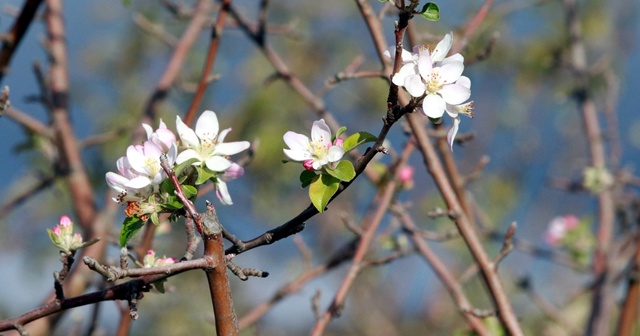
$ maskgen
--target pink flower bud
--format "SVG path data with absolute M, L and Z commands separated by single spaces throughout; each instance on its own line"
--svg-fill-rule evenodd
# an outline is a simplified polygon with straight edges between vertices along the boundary
M 336 138 L 334 141 L 334 145 L 336 146 L 343 147 L 344 140 L 340 138 Z
M 61 236 L 62 232 L 61 231 L 60 225 L 59 227 L 58 225 L 54 227 L 52 231 L 53 231 L 53 233 L 57 236 Z
M 313 171 L 314 171 L 313 164 L 313 159 L 308 159 L 303 162 L 303 166 L 306 170 Z
M 62 227 L 67 228 L 72 225 L 72 222 L 68 216 L 64 215 L 60 217 L 60 219 L 59 223 Z

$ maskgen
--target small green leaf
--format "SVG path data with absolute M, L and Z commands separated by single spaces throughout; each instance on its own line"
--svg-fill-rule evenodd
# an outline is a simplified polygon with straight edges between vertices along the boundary
M 160 224 L 159 220 L 159 216 L 157 212 L 153 212 L 150 217 L 153 224 L 157 226 Z
M 428 20 L 433 21 L 438 21 L 440 18 L 440 13 L 438 5 L 432 2 L 427 2 L 423 7 L 421 13 L 422 16 Z
M 204 167 L 202 167 L 196 166 L 197 173 L 198 177 L 195 183 L 197 185 L 203 184 L 203 183 L 207 182 L 210 178 L 214 177 L 218 174 Z
M 124 221 L 122 229 L 120 233 L 120 243 L 122 247 L 126 246 L 127 242 L 134 237 L 137 232 L 144 226 L 145 222 L 136 216 L 126 217 Z
M 166 279 L 165 279 L 153 283 L 153 284 L 155 288 L 159 292 L 163 294 L 165 293 L 164 282 L 166 282 Z
M 162 208 L 165 209 L 172 211 L 178 210 L 183 208 L 183 205 L 179 200 L 178 198 L 172 191 L 167 198 L 164 203 L 161 204 Z
M 191 166 L 192 166 L 192 164 L 198 161 L 196 158 L 192 158 L 178 165 L 174 168 L 174 173 L 175 171 L 176 176 L 180 176 L 185 170 L 187 168 Z
M 338 189 L 340 182 L 337 178 L 327 174 L 322 174 L 316 176 L 311 183 L 309 189 L 309 196 L 312 203 L 316 208 L 319 212 L 323 212 L 331 197 L 335 194 Z
M 358 146 L 364 143 L 377 141 L 377 137 L 367 132 L 359 132 L 354 134 L 353 134 L 344 140 L 343 147 L 346 153 Z
M 181 188 L 186 197 L 189 199 L 194 196 L 197 195 L 198 191 L 196 187 L 188 185 L 182 185 Z
M 346 126 L 341 126 L 343 127 L 340 127 L 336 133 L 332 138 L 332 142 L 347 130 Z
M 313 179 L 316 175 L 316 173 L 312 171 L 307 170 L 303 170 L 305 171 L 302 171 L 299 178 L 301 183 L 301 187 L 304 188 L 305 188 L 311 183 Z
M 171 195 L 174 193 L 175 189 L 175 188 L 171 180 L 167 178 L 160 183 L 159 187 L 161 192 Z
M 355 176 L 355 170 L 353 164 L 349 161 L 343 160 L 338 163 L 335 169 L 326 169 L 327 173 L 336 178 L 342 181 L 351 181 Z

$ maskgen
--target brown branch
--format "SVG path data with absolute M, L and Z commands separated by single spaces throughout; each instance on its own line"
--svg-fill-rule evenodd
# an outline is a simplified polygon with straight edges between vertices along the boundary
M 209 78 L 215 62 L 224 28 L 226 17 L 232 0 L 223 0 L 215 23 L 212 27 L 209 49 L 208 50 L 204 67 L 198 85 L 196 93 L 192 100 L 184 119 L 185 124 L 191 125 L 195 119 L 196 112 L 201 102 L 206 89 L 210 81 Z
M 461 284 L 457 281 L 455 277 L 449 270 L 446 265 L 430 247 L 422 237 L 419 230 L 410 216 L 399 205 L 395 205 L 393 208 L 401 223 L 404 230 L 408 232 L 415 247 L 423 258 L 432 268 L 451 297 L 459 308 L 470 327 L 474 329 L 474 331 L 480 335 L 491 335 L 480 319 L 473 315 L 464 313 L 473 309 L 473 307 L 463 291 Z
M 638 309 L 640 298 L 640 234 L 636 234 L 636 239 L 635 254 L 633 258 L 630 273 L 628 277 L 626 293 L 620 315 L 616 334 L 619 336 L 632 336 L 638 317 Z
M 485 283 L 490 291 L 490 296 L 494 303 L 498 312 L 498 316 L 509 334 L 514 335 L 523 335 L 520 325 L 502 285 L 499 278 L 493 262 L 489 257 L 483 247 L 470 221 L 464 212 L 457 198 L 453 188 L 448 181 L 446 174 L 433 146 L 424 130 L 421 126 L 417 116 L 410 113 L 407 117 L 417 140 L 418 146 L 423 155 L 424 163 L 429 173 L 433 178 L 449 209 L 456 214 L 455 221 L 457 227 L 479 266 Z
M 207 203 L 207 212 L 203 217 L 204 258 L 210 259 L 218 265 L 215 267 L 205 269 L 215 317 L 216 335 L 228 335 L 230 336 L 238 334 L 238 324 L 236 315 L 233 307 L 233 303 L 229 281 L 226 273 L 224 244 L 221 226 L 212 203 Z
M 311 335 L 317 336 L 322 335 L 333 317 L 339 316 L 343 308 L 347 295 L 356 279 L 363 267 L 364 258 L 369 250 L 369 246 L 375 235 L 377 229 L 392 201 L 397 184 L 397 180 L 391 180 L 379 193 L 371 207 L 371 211 L 366 215 L 362 222 L 362 228 L 363 232 L 360 238 L 351 264 L 331 303 L 327 309 L 318 319 L 312 330 Z
M 6 35 L 3 41 L 2 48 L 0 51 L 0 83 L 9 70 L 9 65 L 12 59 L 28 28 L 33 21 L 38 7 L 42 4 L 43 0 L 26 0 L 18 17 L 14 23 L 11 29 Z

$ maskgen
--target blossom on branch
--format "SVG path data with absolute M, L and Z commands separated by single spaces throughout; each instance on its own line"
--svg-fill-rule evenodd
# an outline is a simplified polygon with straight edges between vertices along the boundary
M 69 217 L 63 214 L 60 219 L 59 224 L 55 226 L 52 230 L 47 229 L 51 240 L 55 246 L 59 247 L 62 251 L 69 252 L 74 251 L 82 247 L 84 243 L 82 238 L 80 234 L 78 233 L 73 234 L 73 224 Z
M 431 53 L 427 47 L 414 48 L 414 53 L 403 50 L 402 55 L 403 65 L 398 73 L 394 74 L 392 78 L 393 83 L 404 88 L 411 96 L 422 101 L 421 110 L 425 115 L 432 119 L 439 119 L 446 113 L 455 121 L 448 135 L 448 141 L 451 147 L 459 126 L 460 120 L 458 115 L 461 113 L 473 117 L 473 102 L 465 103 L 470 96 L 471 84 L 470 79 L 462 75 L 464 68 L 464 57 L 458 53 L 451 56 L 446 57 L 451 48 L 453 35 L 449 32 Z M 391 57 L 391 49 L 384 54 Z
M 232 166 L 232 162 L 227 157 L 227 156 L 236 154 L 248 148 L 251 144 L 247 141 L 243 141 L 224 143 L 224 139 L 231 130 L 231 128 L 224 129 L 218 135 L 219 129 L 219 124 L 215 112 L 207 110 L 203 112 L 196 123 L 195 132 L 184 123 L 178 115 L 176 119 L 176 127 L 184 149 L 178 156 L 176 160 L 177 165 L 191 159 L 196 159 L 193 165 L 203 166 L 203 164 L 210 170 L 214 172 L 223 172 Z
M 345 151 L 342 145 L 342 140 L 338 138 L 332 143 L 331 139 L 332 137 L 330 129 L 323 118 L 314 122 L 311 131 L 311 139 L 305 135 L 289 131 L 282 137 L 289 149 L 283 149 L 285 155 L 294 161 L 303 162 L 304 168 L 311 171 L 320 170 L 327 164 L 330 168 L 344 156 Z

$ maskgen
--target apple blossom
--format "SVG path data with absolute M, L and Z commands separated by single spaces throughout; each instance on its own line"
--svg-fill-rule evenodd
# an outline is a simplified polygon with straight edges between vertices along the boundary
M 161 119 L 157 130 L 154 132 L 151 126 L 143 123 L 142 125 L 147 135 L 147 139 L 160 147 L 164 153 L 169 153 L 174 145 L 176 147 L 176 137 L 174 133 L 166 127 L 166 125 Z
M 563 216 L 558 216 L 552 219 L 545 233 L 544 238 L 546 242 L 550 245 L 558 245 L 569 231 L 576 228 L 578 226 L 579 222 L 578 218 L 572 215 L 567 215 Z
M 303 166 L 308 170 L 320 170 L 326 165 L 331 165 L 337 162 L 344 156 L 345 152 L 342 144 L 342 140 L 338 139 L 333 143 L 330 141 L 332 136 L 329 128 L 323 118 L 314 122 L 311 131 L 311 139 L 305 135 L 289 131 L 282 137 L 289 149 L 284 149 L 284 154 L 294 161 L 303 162 Z
M 184 149 L 177 157 L 176 162 L 178 164 L 193 159 L 198 160 L 193 165 L 204 165 L 210 170 L 214 172 L 223 172 L 230 168 L 232 163 L 226 156 L 236 154 L 248 148 L 250 145 L 248 141 L 243 141 L 224 143 L 224 139 L 231 130 L 231 128 L 227 128 L 219 133 L 219 124 L 215 112 L 207 110 L 203 112 L 196 123 L 195 132 L 184 123 L 178 115 L 176 119 L 176 127 Z
M 453 34 L 449 33 L 439 42 L 434 50 L 430 53 L 427 47 L 414 48 L 414 53 L 403 50 L 402 56 L 403 60 L 403 65 L 399 72 L 393 75 L 392 82 L 399 86 L 403 86 L 408 93 L 414 97 L 422 99 L 421 111 L 430 118 L 435 119 L 441 118 L 445 111 L 455 121 L 448 134 L 447 138 L 452 150 L 453 141 L 458 130 L 460 122 L 459 113 L 473 117 L 473 101 L 464 103 L 470 96 L 471 83 L 469 78 L 461 75 L 464 69 L 464 57 L 458 53 L 451 56 L 446 57 L 452 45 Z M 384 54 L 390 56 L 390 51 Z
M 214 183 L 216 191 L 216 195 L 221 202 L 226 205 L 232 205 L 233 203 L 227 187 L 226 182 L 236 179 L 244 175 L 244 168 L 236 163 L 232 163 L 232 165 L 225 171 L 223 175 L 217 177 Z
M 145 256 L 143 258 L 143 268 L 159 267 L 171 265 L 176 263 L 175 259 L 168 257 L 164 256 L 166 257 L 156 259 L 156 254 L 154 250 L 149 250 Z

